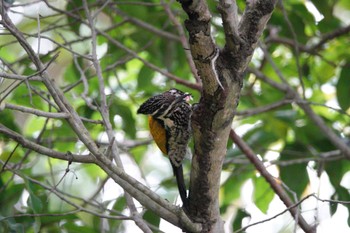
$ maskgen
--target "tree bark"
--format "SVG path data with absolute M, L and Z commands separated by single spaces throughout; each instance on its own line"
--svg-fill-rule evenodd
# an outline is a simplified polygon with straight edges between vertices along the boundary
M 272 13 L 276 1 L 249 1 L 240 22 L 238 21 L 236 1 L 224 0 L 220 1 L 218 8 L 222 16 L 226 40 L 224 49 L 218 49 L 211 35 L 210 21 L 211 17 L 206 1 L 188 1 L 182 0 L 181 4 L 189 19 L 185 21 L 186 28 L 189 33 L 189 44 L 194 61 L 203 85 L 200 102 L 194 106 L 194 112 L 192 118 L 192 123 L 194 143 L 194 152 L 192 163 L 189 198 L 190 204 L 189 215 L 192 220 L 202 224 L 202 232 L 224 232 L 222 220 L 220 216 L 218 195 L 220 187 L 220 177 L 223 163 L 226 153 L 227 143 L 235 110 L 239 101 L 243 75 L 251 58 L 259 37 Z

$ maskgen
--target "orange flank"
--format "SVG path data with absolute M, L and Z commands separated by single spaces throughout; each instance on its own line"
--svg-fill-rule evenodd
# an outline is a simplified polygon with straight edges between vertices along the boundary
M 165 154 L 167 154 L 166 143 L 167 139 L 166 138 L 166 132 L 164 128 L 159 121 L 155 120 L 152 116 L 149 115 L 148 118 L 150 131 L 155 142 L 160 150 Z

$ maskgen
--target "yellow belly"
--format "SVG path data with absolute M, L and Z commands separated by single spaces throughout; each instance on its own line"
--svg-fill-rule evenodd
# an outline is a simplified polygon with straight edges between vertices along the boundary
M 163 126 L 156 120 L 151 116 L 148 116 L 149 124 L 150 131 L 153 138 L 155 142 L 159 148 L 163 153 L 167 155 L 166 134 L 166 132 Z

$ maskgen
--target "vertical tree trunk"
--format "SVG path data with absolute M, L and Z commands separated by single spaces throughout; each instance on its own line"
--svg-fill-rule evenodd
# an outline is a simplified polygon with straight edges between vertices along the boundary
M 261 34 L 274 8 L 275 1 L 249 1 L 240 23 L 238 19 L 236 2 L 232 0 L 221 0 L 218 7 L 222 16 L 227 45 L 222 50 L 218 49 L 211 35 L 211 28 L 210 24 L 211 16 L 206 1 L 182 0 L 181 4 L 189 19 L 185 21 L 186 28 L 189 33 L 189 42 L 192 55 L 202 83 L 202 89 L 201 98 L 198 104 L 194 106 L 194 112 L 192 118 L 192 122 L 194 142 L 194 154 L 192 164 L 189 199 L 190 203 L 189 214 L 193 221 L 201 223 L 203 227 L 202 232 L 224 232 L 222 220 L 220 216 L 219 203 L 220 176 L 226 152 L 227 143 L 235 110 L 238 104 L 242 83 L 243 73 L 246 69 Z

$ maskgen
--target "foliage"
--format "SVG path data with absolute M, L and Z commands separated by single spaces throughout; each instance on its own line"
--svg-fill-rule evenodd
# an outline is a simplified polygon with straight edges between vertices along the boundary
M 350 200 L 348 179 L 350 163 L 341 152 L 299 104 L 306 103 L 322 119 L 324 124 L 344 142 L 350 146 L 350 105 L 349 98 L 350 88 L 349 19 L 342 16 L 350 13 L 350 5 L 347 0 L 309 2 L 295 0 L 286 1 L 275 9 L 245 78 L 233 128 L 265 163 L 296 201 L 317 190 L 314 186 L 316 181 L 321 181 L 320 185 L 329 178 L 333 192 L 319 197 L 341 202 Z M 201 94 L 190 85 L 196 82 L 182 25 L 186 17 L 179 4 L 175 2 L 149 0 L 142 2 L 114 1 L 88 1 L 90 11 L 95 15 L 97 54 L 103 76 L 109 111 L 119 152 L 127 173 L 148 184 L 151 189 L 172 203 L 177 199 L 177 192 L 169 164 L 149 139 L 146 117 L 135 114 L 138 107 L 146 98 L 173 87 L 192 93 L 195 102 L 199 100 Z M 43 155 L 17 143 L 5 133 L 0 133 L 1 164 L 0 191 L 0 232 L 125 232 L 130 232 L 136 227 L 126 220 L 134 220 L 135 212 L 129 208 L 123 196 L 123 190 L 112 181 L 107 174 L 96 165 L 81 163 L 71 163 Z M 104 120 L 99 111 L 101 104 L 101 93 L 97 70 L 91 59 L 92 48 L 91 39 L 92 33 L 88 26 L 84 1 L 21 1 L 13 3 L 8 9 L 12 19 L 46 65 L 50 77 L 59 85 L 68 101 L 79 114 L 92 137 L 102 149 L 109 150 Z M 48 118 L 41 115 L 42 111 L 58 114 L 58 110 L 30 59 L 14 37 L 1 27 L 0 56 L 0 123 L 11 130 L 40 145 L 59 152 L 87 155 L 87 150 L 66 120 L 58 115 Z M 230 140 L 228 144 L 220 195 L 221 210 L 222 216 L 234 216 L 228 223 L 236 230 L 246 226 L 257 212 L 267 217 L 279 214 L 270 207 L 274 201 L 275 193 L 246 157 Z M 213 0 L 208 4 L 213 16 L 212 25 L 217 44 L 223 44 L 225 34 Z M 143 218 L 155 232 L 159 230 L 161 218 L 150 210 L 145 210 Z M 299 99 L 274 86 L 271 82 L 290 86 L 305 98 Z M 260 211 L 251 212 L 245 208 L 248 194 Z M 335 202 L 328 205 L 330 215 L 334 215 L 339 205 Z M 253 188 L 251 194 L 243 193 L 243 187 L 250 183 Z M 321 202 L 316 202 L 311 209 L 315 217 Z M 190 171 L 190 161 L 185 161 L 185 171 L 187 178 Z M 292 224 L 287 220 L 281 224 L 285 230 Z M 239 11 L 243 12 L 245 4 L 239 3 Z M 315 18 L 316 10 L 322 15 L 322 19 Z M 350 212 L 349 202 L 343 203 Z M 35 114 L 27 109 L 39 111 Z M 311 210 L 300 208 L 302 212 Z

